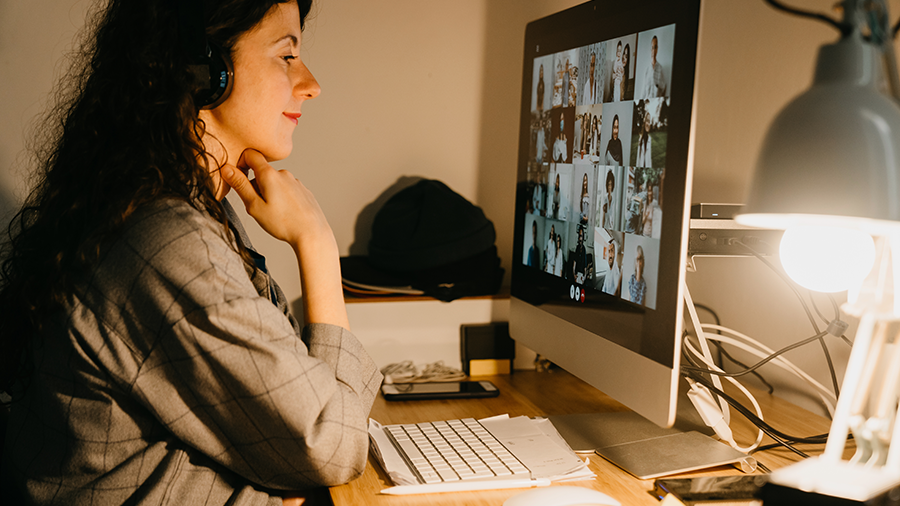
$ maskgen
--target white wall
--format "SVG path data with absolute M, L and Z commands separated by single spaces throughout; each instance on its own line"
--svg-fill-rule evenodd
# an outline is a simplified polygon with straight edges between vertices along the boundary
M 496 225 L 505 268 L 510 266 L 522 44 L 526 22 L 580 3 L 576 0 L 463 0 L 455 2 L 428 0 L 318 0 L 303 42 L 302 55 L 322 86 L 323 95 L 305 105 L 292 156 L 277 165 L 295 173 L 317 196 L 332 225 L 342 254 L 364 251 L 369 221 L 377 206 L 408 177 L 438 178 L 481 207 Z M 759 0 L 707 0 L 703 10 L 696 147 L 693 201 L 742 202 L 763 133 L 777 110 L 810 83 L 816 47 L 837 36 L 825 25 L 775 12 Z M 83 20 L 87 0 L 0 0 L 0 213 L 21 200 L 25 186 L 21 165 L 25 126 L 42 111 L 57 64 Z M 799 306 L 768 272 L 752 261 L 709 261 L 699 263 L 700 271 L 688 277 L 696 301 L 715 306 L 727 324 L 761 336 L 777 347 L 811 333 Z M 269 264 L 291 300 L 301 296 L 292 252 L 248 223 L 255 244 L 269 256 Z M 798 357 L 825 379 L 820 359 L 812 348 Z M 791 4 L 823 11 L 831 7 L 833 0 L 793 0 Z M 900 13 L 897 2 L 891 2 L 893 12 Z M 837 346 L 841 361 L 847 355 Z

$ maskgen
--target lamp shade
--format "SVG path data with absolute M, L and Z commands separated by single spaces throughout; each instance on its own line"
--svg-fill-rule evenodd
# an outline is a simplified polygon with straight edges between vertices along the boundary
M 898 227 L 900 218 L 900 108 L 893 99 L 879 91 L 877 84 L 880 74 L 880 52 L 854 33 L 820 49 L 813 85 L 783 109 L 775 119 L 765 138 L 744 212 L 736 218 L 739 223 L 752 226 L 782 229 L 799 225 L 832 225 L 859 229 L 878 235 L 887 227 Z

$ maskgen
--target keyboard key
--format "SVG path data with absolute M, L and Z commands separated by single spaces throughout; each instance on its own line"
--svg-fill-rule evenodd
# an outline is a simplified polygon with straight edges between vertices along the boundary
M 443 481 L 456 481 L 460 480 L 459 475 L 451 469 L 436 469 L 437 472 Z

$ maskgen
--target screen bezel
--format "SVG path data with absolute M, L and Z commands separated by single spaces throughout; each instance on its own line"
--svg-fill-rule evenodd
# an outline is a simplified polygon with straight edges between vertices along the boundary
M 693 148 L 696 59 L 699 34 L 700 0 L 643 0 L 630 2 L 593 1 L 530 23 L 526 30 L 523 70 L 511 293 L 510 329 L 513 338 L 619 400 L 660 425 L 671 425 L 674 420 L 674 395 L 677 390 L 679 354 L 683 324 L 682 303 L 689 211 L 692 152 Z M 665 171 L 665 190 L 656 307 L 650 309 L 588 289 L 583 302 L 571 297 L 572 281 L 552 276 L 523 264 L 525 223 L 526 181 L 529 158 L 533 65 L 535 58 L 671 24 L 676 24 L 669 109 L 670 121 Z M 634 401 L 634 390 L 645 391 L 644 400 Z

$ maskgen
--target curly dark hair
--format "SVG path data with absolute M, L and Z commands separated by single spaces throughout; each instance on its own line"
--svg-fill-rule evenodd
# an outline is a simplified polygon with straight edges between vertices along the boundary
M 32 191 L 10 224 L 0 272 L 0 390 L 11 394 L 18 381 L 26 379 L 32 366 L 29 342 L 40 333 L 50 314 L 61 309 L 68 296 L 76 291 L 76 280 L 97 263 L 102 246 L 117 235 L 132 214 L 143 205 L 161 198 L 178 198 L 218 220 L 226 237 L 232 237 L 222 205 L 217 201 L 206 147 L 202 141 L 205 128 L 193 99 L 193 78 L 189 71 L 189 57 L 179 43 L 179 0 L 109 0 L 92 15 L 85 28 L 83 40 L 67 75 L 58 80 L 55 105 L 41 118 L 59 118 L 58 122 L 43 121 L 36 124 L 30 149 L 36 167 Z M 258 24 L 275 4 L 296 1 L 299 5 L 301 29 L 311 8 L 311 0 L 201 0 L 207 16 L 205 31 L 208 41 L 220 47 L 229 57 L 240 36 Z M 249 265 L 254 265 L 242 244 L 234 246 Z M 226 160 L 211 160 L 220 168 Z

